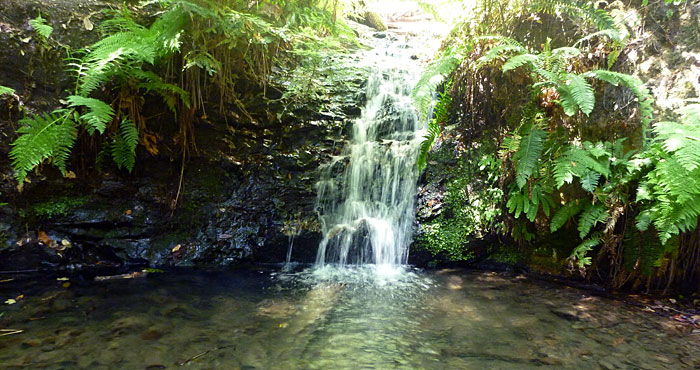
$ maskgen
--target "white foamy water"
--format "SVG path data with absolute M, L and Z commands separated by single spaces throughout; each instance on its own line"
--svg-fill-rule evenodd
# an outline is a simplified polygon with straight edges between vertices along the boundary
M 419 119 L 410 97 L 412 89 L 420 76 L 420 63 L 410 56 L 416 53 L 411 44 L 421 45 L 416 41 L 411 42 L 401 35 L 399 40 L 387 41 L 366 54 L 365 60 L 371 65 L 372 72 L 367 83 L 366 93 L 367 101 L 360 118 L 353 123 L 351 139 L 345 146 L 341 155 L 334 158 L 323 167 L 323 173 L 317 185 L 317 207 L 324 237 L 320 244 L 316 261 L 318 267 L 327 264 L 374 264 L 378 271 L 393 271 L 390 267 L 406 263 L 414 218 L 414 206 L 417 176 L 416 159 L 422 136 L 423 122 Z

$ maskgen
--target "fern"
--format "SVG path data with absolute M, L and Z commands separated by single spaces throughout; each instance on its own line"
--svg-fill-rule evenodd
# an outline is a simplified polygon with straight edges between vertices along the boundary
M 457 66 L 462 61 L 462 56 L 460 50 L 456 48 L 447 48 L 439 58 L 427 66 L 413 90 L 411 96 L 418 111 L 422 117 L 426 117 L 435 91 L 436 89 Z
M 65 173 L 66 163 L 70 155 L 70 151 L 74 144 L 77 134 L 75 123 L 71 120 L 69 112 L 57 112 L 49 114 L 36 115 L 19 120 L 21 125 L 17 131 L 21 136 L 13 143 L 9 156 L 12 160 L 16 178 L 21 184 L 26 177 L 27 173 L 46 159 L 53 158 L 55 166 Z
M 561 187 L 566 183 L 572 183 L 575 177 L 582 178 L 586 176 L 591 172 L 595 172 L 606 177 L 610 176 L 609 161 L 605 158 L 599 159 L 592 155 L 590 151 L 575 145 L 570 145 L 566 151 L 555 161 L 553 176 L 557 187 Z
M 441 130 L 439 124 L 435 119 L 431 119 L 428 124 L 427 130 L 423 140 L 420 147 L 419 154 L 417 162 L 418 172 L 422 171 L 427 165 L 427 157 L 433 144 L 437 138 L 440 134 Z
M 50 38 L 50 37 L 53 32 L 53 27 L 47 24 L 46 20 L 39 15 L 37 18 L 31 19 L 29 22 L 32 27 L 42 38 L 46 39 Z
M 131 121 L 127 119 L 123 119 L 120 125 L 120 129 L 113 141 L 111 153 L 112 153 L 112 157 L 118 168 L 122 169 L 122 168 L 126 169 L 130 172 L 133 171 L 135 163 L 135 150 L 138 143 L 139 134 L 135 124 Z
M 593 24 L 598 30 L 617 29 L 617 24 L 611 15 L 602 9 L 598 9 L 590 3 L 584 3 L 572 1 L 558 0 L 539 0 L 534 2 L 530 5 L 533 10 L 540 12 L 551 14 L 555 14 L 559 11 L 572 17 L 578 18 Z
M 592 261 L 591 258 L 586 256 L 588 252 L 601 243 L 599 238 L 592 238 L 584 241 L 575 248 L 572 252 L 569 258 L 575 263 L 576 263 L 579 268 L 583 268 L 591 264 Z
M 100 100 L 92 98 L 87 98 L 80 96 L 72 95 L 67 98 L 70 107 L 86 107 L 88 111 L 80 116 L 80 119 L 87 125 L 89 134 L 91 134 L 95 131 L 97 131 L 101 134 L 105 132 L 106 126 L 113 118 L 115 114 L 114 110 L 106 103 Z
M 508 196 L 508 200 L 506 205 L 510 213 L 512 213 L 517 220 L 523 213 L 530 222 L 534 221 L 541 207 L 546 216 L 549 216 L 551 208 L 555 207 L 551 195 L 551 188 L 544 184 L 534 183 L 529 192 L 524 192 L 516 187 L 512 186 Z
M 518 150 L 514 155 L 514 159 L 516 166 L 516 182 L 519 188 L 522 189 L 533 174 L 536 168 L 538 160 L 542 152 L 547 134 L 545 131 L 538 129 L 534 129 L 522 137 Z
M 558 85 L 557 90 L 561 94 L 562 106 L 565 107 L 565 113 L 570 116 L 574 115 L 579 108 L 585 115 L 589 115 L 593 110 L 595 102 L 595 98 L 592 87 L 588 83 L 583 76 L 574 74 L 569 74 L 566 85 Z M 573 106 L 578 108 L 573 110 L 570 109 L 566 109 L 567 106 Z M 563 102 L 570 97 L 572 102 Z M 567 94 L 562 94 L 561 93 L 565 88 Z
M 15 94 L 15 90 L 11 88 L 0 85 L 0 97 L 1 97 L 5 95 L 13 95 Z
M 527 53 L 526 54 L 522 54 L 515 56 L 511 58 L 503 65 L 502 70 L 504 73 L 509 71 L 525 65 L 531 65 L 535 63 L 539 62 L 540 58 L 536 55 Z
M 553 233 L 560 229 L 567 221 L 581 212 L 583 208 L 583 203 L 578 200 L 574 200 L 567 203 L 558 210 L 554 215 L 551 220 L 550 225 L 550 231 Z
M 657 137 L 656 142 L 644 155 L 654 159 L 654 168 L 647 174 L 638 189 L 637 200 L 646 202 L 647 206 L 637 219 L 637 225 L 640 230 L 646 229 L 651 222 L 657 231 L 660 239 L 664 244 L 678 233 L 693 230 L 697 225 L 697 221 L 700 214 L 700 154 L 700 104 L 690 104 L 680 110 L 683 123 L 661 122 L 654 125 L 653 130 Z
M 604 205 L 600 204 L 589 204 L 583 212 L 579 218 L 578 225 L 579 236 L 582 240 L 589 234 L 591 230 L 596 224 L 605 222 L 609 216 L 608 212 Z

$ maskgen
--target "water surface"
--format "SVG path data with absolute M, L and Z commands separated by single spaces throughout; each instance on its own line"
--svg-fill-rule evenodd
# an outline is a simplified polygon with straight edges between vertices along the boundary
M 424 272 L 407 268 L 376 273 L 373 267 L 340 269 L 330 266 L 290 274 L 272 270 L 205 271 L 175 270 L 134 279 L 100 282 L 71 277 L 69 288 L 54 277 L 17 277 L 15 281 L 0 283 L 1 300 L 24 294 L 18 303 L 1 307 L 0 328 L 23 329 L 22 333 L 0 337 L 0 362 L 2 369 L 164 369 L 498 369 L 557 368 L 576 369 L 668 369 L 691 368 L 700 365 L 699 336 L 681 334 L 669 320 L 616 301 L 592 296 L 587 292 L 533 280 L 523 275 L 466 271 Z

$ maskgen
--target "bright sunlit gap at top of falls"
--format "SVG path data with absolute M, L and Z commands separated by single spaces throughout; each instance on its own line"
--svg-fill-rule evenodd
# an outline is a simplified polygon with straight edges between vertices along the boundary
M 345 265 L 352 264 L 373 264 L 379 274 L 390 275 L 400 272 L 398 267 L 406 263 L 411 242 L 415 211 L 414 206 L 418 173 L 416 163 L 419 146 L 423 139 L 425 122 L 418 115 L 410 95 L 421 74 L 424 63 L 418 55 L 425 55 L 427 46 L 439 43 L 429 35 L 428 27 L 421 30 L 420 24 L 433 24 L 428 15 L 416 10 L 393 16 L 388 15 L 389 30 L 384 37 L 366 37 L 366 41 L 374 46 L 361 57 L 371 70 L 366 89 L 366 101 L 361 116 L 351 124 L 349 141 L 344 144 L 342 153 L 322 166 L 322 175 L 317 184 L 317 205 L 323 236 L 318 252 L 316 262 L 319 267 L 329 264 Z

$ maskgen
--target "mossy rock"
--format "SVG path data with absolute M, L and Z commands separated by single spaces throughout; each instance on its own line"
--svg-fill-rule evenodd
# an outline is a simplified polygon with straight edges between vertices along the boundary
M 368 11 L 364 14 L 364 16 L 359 23 L 366 25 L 375 29 L 378 31 L 386 31 L 388 28 L 382 19 L 376 12 Z

